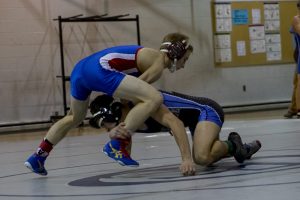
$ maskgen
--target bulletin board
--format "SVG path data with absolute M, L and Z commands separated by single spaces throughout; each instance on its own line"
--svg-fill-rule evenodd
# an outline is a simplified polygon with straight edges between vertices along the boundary
M 289 63 L 293 63 L 293 51 L 292 36 L 289 32 L 293 16 L 297 14 L 296 1 L 218 1 L 216 0 L 212 2 L 212 13 L 214 41 L 214 45 L 215 67 L 222 67 L 252 66 L 261 65 L 269 65 Z M 274 13 L 279 14 L 279 18 L 274 17 Z M 223 10 L 227 10 L 222 14 Z

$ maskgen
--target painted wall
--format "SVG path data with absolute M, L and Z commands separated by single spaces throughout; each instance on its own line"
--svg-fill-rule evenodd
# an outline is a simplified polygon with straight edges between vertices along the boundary
M 52 20 L 59 15 L 66 17 L 73 16 L 78 14 L 91 15 L 108 13 L 110 15 L 129 14 L 134 17 L 137 13 L 140 17 L 142 45 L 158 49 L 162 38 L 166 33 L 179 31 L 191 36 L 192 43 L 195 51 L 184 69 L 172 74 L 165 72 L 163 76 L 155 85 L 160 88 L 198 96 L 206 96 L 214 99 L 222 105 L 232 105 L 289 100 L 292 92 L 292 80 L 294 65 L 261 66 L 251 67 L 242 67 L 222 69 L 214 67 L 210 0 L 59 0 L 0 0 L 0 103 L 1 107 L 0 124 L 48 120 L 50 115 L 57 111 L 62 115 L 62 101 L 61 80 L 55 77 L 60 74 L 60 64 L 57 22 Z M 86 24 L 64 24 L 65 54 L 66 71 L 68 75 L 77 61 L 93 52 L 109 46 L 121 44 L 131 44 L 136 42 L 135 23 L 92 23 Z M 291 38 L 286 38 L 287 42 L 291 42 Z M 243 92 L 243 85 L 247 87 Z

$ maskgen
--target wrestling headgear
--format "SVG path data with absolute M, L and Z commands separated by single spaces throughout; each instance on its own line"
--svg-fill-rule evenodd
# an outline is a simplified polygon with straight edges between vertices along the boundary
M 159 51 L 166 52 L 168 57 L 173 61 L 171 68 L 168 69 L 172 72 L 174 72 L 176 69 L 176 65 L 178 60 L 182 58 L 186 52 L 189 46 L 189 45 L 186 40 L 181 40 L 183 41 L 170 42 L 166 42 L 162 43 L 162 46 L 167 46 L 163 48 Z
M 122 105 L 120 102 L 116 102 L 113 98 L 107 95 L 101 95 L 96 98 L 91 102 L 90 106 L 90 110 L 93 115 L 89 122 L 92 127 L 99 128 L 101 127 L 103 122 L 119 123 L 120 119 L 122 115 Z

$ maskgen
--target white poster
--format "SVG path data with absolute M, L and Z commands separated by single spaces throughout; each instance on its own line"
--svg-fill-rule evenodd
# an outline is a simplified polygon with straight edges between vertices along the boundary
M 231 5 L 229 4 L 215 4 L 215 14 L 216 18 L 231 18 Z
M 230 34 L 223 34 L 219 35 L 215 35 L 214 38 L 215 44 L 215 48 L 231 48 L 231 41 Z
M 280 21 L 278 20 L 266 20 L 265 23 L 265 30 L 268 31 L 278 31 L 276 32 L 280 31 Z
M 252 40 L 251 42 L 250 40 L 250 45 L 251 53 L 254 54 L 258 53 L 262 53 L 266 52 L 265 40 Z
M 232 30 L 232 25 L 231 8 L 231 4 L 225 3 L 221 3 L 223 4 L 214 4 L 215 8 L 216 26 L 216 31 L 217 33 L 224 32 L 231 32 Z
M 265 27 L 265 31 L 268 32 L 275 32 L 273 31 L 279 32 L 280 30 L 280 15 L 279 4 L 277 3 L 274 3 L 270 4 L 265 4 L 264 7 L 264 11 Z
M 230 18 L 223 18 L 221 19 L 216 19 L 216 32 L 231 32 L 232 30 L 232 19 Z
M 267 44 L 266 47 L 266 51 L 269 52 L 277 52 L 281 51 L 281 44 L 279 43 L 275 43 L 273 44 Z
M 261 40 L 265 38 L 265 31 L 264 26 L 260 25 L 261 26 L 249 26 L 249 34 L 250 40 Z
M 231 49 L 215 49 L 215 60 L 217 63 L 230 62 L 231 62 L 232 58 Z
M 237 41 L 237 55 L 240 56 L 245 56 L 246 54 L 246 46 L 245 41 Z
M 279 5 L 277 4 L 265 4 L 264 7 L 264 14 L 265 20 L 279 20 L 280 18 Z
M 277 61 L 282 59 L 281 52 L 268 52 L 267 55 L 267 60 L 270 61 Z
M 261 14 L 260 9 L 252 9 L 252 24 L 261 24 Z
M 281 41 L 280 34 L 266 34 L 266 40 L 265 38 L 266 43 L 267 61 L 275 61 L 280 60 L 282 59 L 281 52 Z
M 280 34 L 266 34 L 265 39 L 266 37 L 266 41 L 268 44 L 273 43 L 281 43 L 281 41 Z

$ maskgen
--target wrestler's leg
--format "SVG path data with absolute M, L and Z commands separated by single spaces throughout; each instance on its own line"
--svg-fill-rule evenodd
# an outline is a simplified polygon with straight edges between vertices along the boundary
M 224 142 L 219 140 L 219 133 L 221 128 L 216 124 L 212 122 L 208 121 L 200 121 L 197 125 L 194 133 L 193 142 L 193 154 L 194 162 L 197 164 L 207 166 L 227 156 L 228 154 L 228 145 Z
M 124 121 L 126 123 L 124 128 L 129 131 L 131 135 L 139 128 L 154 111 L 158 109 L 162 102 L 162 97 L 160 93 L 153 87 L 149 84 L 137 78 L 130 76 L 125 76 L 115 91 L 114 90 L 113 96 L 123 99 L 130 100 L 135 102 L 135 106 L 129 111 Z M 126 139 L 114 139 L 109 142 L 103 147 L 103 151 L 106 155 L 115 160 L 120 164 L 123 165 L 135 167 L 139 166 L 139 163 L 134 160 L 130 157 L 131 138 Z M 118 156 L 121 154 L 123 156 Z
M 25 161 L 24 165 L 31 170 L 31 171 L 40 175 L 47 175 L 47 171 L 44 166 L 46 159 L 53 147 L 55 145 L 65 136 L 70 129 L 80 124 L 83 120 L 85 118 L 88 106 L 88 99 L 83 101 L 77 100 L 71 96 L 71 108 L 69 113 L 63 118 L 55 123 L 49 130 L 46 136 L 37 149 L 35 153 L 34 153 Z
M 162 97 L 160 93 L 154 87 L 147 83 L 137 78 L 130 76 L 125 76 L 118 87 L 115 91 L 113 95 L 116 97 L 125 99 L 133 101 L 137 103 L 128 113 L 124 121 L 126 125 L 125 124 L 125 128 L 131 132 L 133 132 L 139 128 L 144 122 L 162 103 Z
M 63 138 L 64 138 L 68 131 L 73 128 L 79 125 L 84 119 L 86 115 L 88 107 L 89 99 L 83 100 L 83 101 L 75 99 L 74 97 L 71 97 L 71 108 L 67 115 L 63 118 L 56 122 L 49 130 L 45 138 L 46 139 L 52 144 L 55 145 Z

